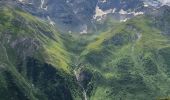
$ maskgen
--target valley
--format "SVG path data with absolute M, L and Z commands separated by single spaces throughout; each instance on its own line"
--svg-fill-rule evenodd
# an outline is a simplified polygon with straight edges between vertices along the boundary
M 156 1 L 153 3 L 141 0 L 120 1 L 110 0 L 98 1 L 96 0 L 92 1 L 88 0 L 84 1 L 74 0 L 50 0 L 52 1 L 44 0 L 22 0 L 8 1 L 1 0 L 0 3 L 0 100 L 168 100 L 170 96 L 170 90 L 169 86 L 170 82 L 170 30 L 170 11 L 169 2 Z M 100 14 L 95 15 L 96 7 L 100 10 Z M 143 13 L 136 14 L 141 11 Z M 82 9 L 76 9 L 80 7 Z

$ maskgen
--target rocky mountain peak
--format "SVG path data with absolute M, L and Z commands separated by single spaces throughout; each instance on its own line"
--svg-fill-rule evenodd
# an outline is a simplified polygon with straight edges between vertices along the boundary
M 147 13 L 148 12 L 148 8 L 151 9 L 156 9 L 164 5 L 169 5 L 170 1 L 166 0 L 115 0 L 92 0 L 94 1 L 88 0 L 18 0 L 22 5 L 22 7 L 26 9 L 28 11 L 48 21 L 49 21 L 49 23 L 53 25 L 57 25 L 61 31 L 66 32 L 74 32 L 87 33 L 95 29 L 96 26 L 94 24 L 99 21 L 99 22 L 105 20 L 109 14 L 113 19 L 122 21 L 123 22 L 135 16 Z

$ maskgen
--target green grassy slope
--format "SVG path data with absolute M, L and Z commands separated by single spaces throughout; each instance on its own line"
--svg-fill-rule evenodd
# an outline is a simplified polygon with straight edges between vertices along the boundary
M 7 8 L 3 7 L 1 11 L 1 28 L 0 26 L 1 32 L 1 38 L 2 42 L 4 42 L 5 45 L 11 45 L 14 49 L 16 45 L 17 46 L 21 46 L 21 48 L 19 47 L 16 48 L 21 49 L 25 49 L 24 46 L 23 48 L 24 42 L 34 42 L 29 44 L 33 46 L 34 47 L 29 49 L 41 49 L 39 50 L 43 52 L 43 57 L 45 53 L 46 54 L 44 58 L 47 58 L 44 60 L 48 60 L 48 62 L 55 65 L 56 67 L 56 62 L 58 67 L 62 66 L 61 70 L 62 69 L 68 72 L 69 72 L 69 68 L 67 68 L 69 61 L 68 52 L 64 50 L 64 46 L 62 45 L 62 41 L 60 38 L 59 33 L 50 26 L 44 22 L 28 14 L 21 11 L 14 10 Z M 54 58 L 55 59 L 51 60 L 53 57 L 48 55 L 54 55 Z M 36 45 L 39 45 L 43 47 L 36 47 Z M 23 44 L 19 44 L 21 42 L 23 42 Z M 5 44 L 6 43 L 10 43 L 9 44 Z M 7 40 L 8 38 L 8 42 Z M 34 46 L 35 44 L 35 48 Z
M 125 23 L 120 23 L 114 30 L 110 30 L 100 35 L 91 43 L 87 45 L 85 50 L 82 52 L 81 56 L 82 62 L 86 68 L 92 70 L 92 73 L 96 73 L 101 77 L 95 76 L 91 83 L 94 83 L 93 88 L 95 89 L 89 93 L 91 100 L 116 100 L 120 99 L 127 100 L 155 100 L 159 98 L 169 97 L 170 91 L 169 86 L 170 82 L 169 73 L 170 52 L 169 54 L 170 46 L 169 36 L 163 35 L 161 31 L 156 28 L 151 18 L 144 16 L 140 16 L 130 20 Z
M 75 92 L 79 91 L 78 87 L 76 87 L 76 82 L 74 81 L 74 77 L 71 70 L 70 62 L 71 62 L 70 58 L 71 54 L 67 52 L 60 35 L 58 31 L 54 29 L 54 27 L 39 19 L 29 14 L 24 12 L 17 8 L 13 8 L 6 6 L 0 7 L 0 68 L 0 99 L 7 100 L 57 100 L 55 99 L 62 100 L 71 100 L 80 96 L 81 94 Z
M 124 23 L 116 23 L 116 25 L 108 25 L 107 31 L 103 32 L 100 34 L 86 34 L 80 35 L 74 34 L 61 34 L 55 29 L 56 27 L 49 25 L 44 21 L 24 12 L 17 8 L 5 7 L 0 7 L 0 99 L 5 100 L 81 100 L 85 98 L 86 93 L 88 100 L 155 100 L 159 99 L 163 100 L 170 97 L 170 91 L 169 87 L 170 81 L 170 67 L 169 69 L 170 61 L 170 41 L 167 29 L 158 26 L 161 25 L 168 25 L 163 22 L 168 22 L 170 17 L 167 17 L 170 13 L 166 13 L 166 17 L 162 23 L 163 17 L 158 16 L 153 20 L 152 16 L 139 16 Z M 75 73 L 79 73 L 77 81 Z M 113 28 L 109 27 L 113 26 Z

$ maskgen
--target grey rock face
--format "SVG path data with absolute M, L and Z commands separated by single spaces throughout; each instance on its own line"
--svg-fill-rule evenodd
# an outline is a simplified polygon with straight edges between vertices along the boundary
M 135 15 L 147 13 L 163 5 L 167 5 L 170 3 L 163 1 L 165 0 L 152 0 L 154 1 L 148 0 L 14 0 L 8 0 L 5 2 L 16 2 L 16 5 L 29 12 L 32 14 L 47 20 L 53 25 L 56 25 L 60 31 L 67 32 L 74 32 L 87 33 L 91 30 L 95 30 L 95 22 L 99 20 L 97 19 L 103 20 L 103 17 L 105 17 L 108 15 L 117 20 L 124 21 L 135 16 Z M 5 0 L 0 0 L 3 1 Z

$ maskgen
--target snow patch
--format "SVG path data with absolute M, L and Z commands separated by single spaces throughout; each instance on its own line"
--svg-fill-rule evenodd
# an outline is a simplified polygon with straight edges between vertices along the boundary
M 41 0 L 41 3 L 40 8 L 46 10 L 48 9 L 48 7 L 47 5 L 44 9 L 45 0 Z
M 92 17 L 98 21 L 102 20 L 105 16 L 106 15 L 110 13 L 114 13 L 116 9 L 111 9 L 104 11 L 103 10 L 98 7 L 100 6 L 96 6 L 95 15 Z
M 119 12 L 119 14 L 126 15 L 124 14 L 128 14 L 129 13 L 123 10 L 122 8 Z
M 126 19 L 121 19 L 120 22 L 125 22 L 129 19 L 131 18 L 124 18 Z
M 144 7 L 148 7 L 150 6 L 146 3 L 144 3 Z
M 102 3 L 106 3 L 108 1 L 106 0 L 101 0 Z
M 134 11 L 130 12 L 124 11 L 122 8 L 119 12 L 120 15 L 126 15 L 124 16 L 129 15 L 135 16 L 142 15 L 145 13 L 143 12 L 136 12 Z M 119 22 L 125 22 L 132 17 L 127 17 L 119 20 L 121 21 Z
M 124 15 L 130 15 L 131 14 L 135 16 L 144 14 L 144 12 L 130 12 L 124 11 L 122 8 L 119 12 L 119 14 Z
M 43 10 L 44 0 L 41 0 L 41 6 L 40 6 Z
M 71 30 L 67 32 L 70 34 L 73 32 Z
M 24 0 L 18 0 L 19 2 L 24 3 L 26 1 Z
M 81 30 L 80 34 L 87 34 L 87 29 L 88 31 L 87 25 L 83 25 L 82 28 L 82 32 Z
M 48 15 L 47 18 L 50 24 L 54 26 L 55 25 L 55 21 L 54 23 Z
M 166 5 L 170 6 L 170 0 L 143 0 L 144 2 L 144 8 L 147 4 L 147 8 L 148 6 L 152 6 L 158 8 L 164 5 Z
M 145 13 L 143 12 L 132 12 L 134 16 L 143 15 Z
M 170 0 L 159 0 L 162 4 L 163 5 L 169 5 L 170 7 Z
M 96 12 L 94 16 L 93 15 L 93 19 L 97 20 L 95 21 L 100 21 L 105 18 L 107 14 L 112 14 L 116 13 L 120 14 L 120 16 L 124 15 L 122 16 L 129 16 L 127 15 L 135 16 L 142 15 L 145 13 L 143 12 L 139 12 L 131 11 L 133 12 L 128 12 L 122 9 L 118 12 L 117 13 L 115 8 L 113 9 L 111 9 L 104 11 L 97 6 L 96 7 Z M 125 17 L 127 18 L 120 19 L 120 22 L 125 22 L 129 19 L 131 18 L 129 17 Z

